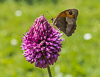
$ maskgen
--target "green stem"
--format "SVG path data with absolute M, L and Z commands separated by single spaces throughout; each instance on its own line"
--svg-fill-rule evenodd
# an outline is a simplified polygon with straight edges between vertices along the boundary
M 52 77 L 49 65 L 47 67 L 49 75 L 49 77 Z

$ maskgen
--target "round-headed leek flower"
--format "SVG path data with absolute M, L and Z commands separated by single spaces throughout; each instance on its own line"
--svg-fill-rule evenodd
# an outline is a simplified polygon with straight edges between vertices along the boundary
M 35 19 L 35 22 L 28 32 L 26 34 L 25 33 L 23 38 L 22 36 L 22 45 L 21 45 L 23 52 L 24 57 L 26 57 L 26 60 L 31 63 L 34 63 L 35 61 L 35 65 L 36 67 L 45 68 L 49 65 L 53 65 L 54 63 L 55 62 L 56 62 L 59 55 L 58 51 L 59 53 L 61 50 L 62 45 L 61 43 L 64 39 L 59 38 L 62 36 L 62 33 L 58 32 L 60 31 L 52 27 L 51 26 L 43 15 L 41 15 L 41 16 Z

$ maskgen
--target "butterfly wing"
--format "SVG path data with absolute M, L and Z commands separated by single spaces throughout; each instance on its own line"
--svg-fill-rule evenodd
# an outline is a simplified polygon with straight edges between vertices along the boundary
M 76 29 L 76 23 L 75 19 L 67 17 L 66 18 L 67 23 L 66 26 L 66 32 L 64 32 L 67 36 L 71 36 L 74 32 Z
M 66 23 L 67 25 L 66 18 L 64 17 L 59 17 L 61 18 L 57 18 L 55 22 L 52 24 L 57 27 L 62 31 L 65 33 L 66 29 Z M 60 25 L 64 24 L 63 25 L 63 26 Z
M 71 36 L 72 34 L 72 32 L 73 34 L 76 28 L 76 23 L 74 19 L 67 17 L 59 17 L 59 19 L 58 17 L 53 25 L 57 26 L 60 30 L 64 32 L 67 36 Z
M 76 21 L 78 13 L 78 10 L 76 9 L 70 9 L 68 10 L 66 10 L 60 13 L 53 19 L 52 20 L 53 25 L 59 27 L 57 28 L 61 28 L 59 29 L 64 32 L 67 36 L 71 36 L 72 34 L 72 32 L 73 34 L 76 28 Z M 71 12 L 74 14 L 70 15 L 69 14 L 70 10 Z

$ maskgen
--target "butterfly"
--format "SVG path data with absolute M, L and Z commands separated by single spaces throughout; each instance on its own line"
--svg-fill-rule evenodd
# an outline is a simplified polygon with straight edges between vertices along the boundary
M 78 14 L 78 10 L 76 9 L 67 9 L 69 10 L 65 10 L 60 13 L 54 18 L 51 19 L 54 26 L 58 27 L 59 29 L 65 33 L 68 37 L 72 35 L 76 29 L 76 25 L 77 27 L 76 22 Z

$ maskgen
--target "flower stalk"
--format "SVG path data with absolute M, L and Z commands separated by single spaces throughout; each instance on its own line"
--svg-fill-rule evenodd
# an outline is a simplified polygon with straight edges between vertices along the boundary
M 50 69 L 50 66 L 48 64 L 47 69 L 48 69 L 49 77 L 52 77 Z

